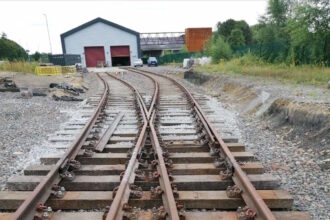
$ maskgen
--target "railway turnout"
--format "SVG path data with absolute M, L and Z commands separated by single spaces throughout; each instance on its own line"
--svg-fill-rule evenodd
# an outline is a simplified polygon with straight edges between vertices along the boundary
M 0 219 L 137 219 L 158 220 L 169 219 L 177 220 L 182 219 L 192 220 L 203 219 L 303 219 L 312 219 L 305 212 L 289 211 L 294 201 L 289 192 L 279 189 L 279 180 L 264 171 L 262 164 L 256 161 L 252 153 L 245 151 L 245 146 L 234 137 L 221 135 L 217 128 L 222 123 L 214 115 L 214 111 L 209 108 L 203 95 L 191 92 L 179 82 L 168 76 L 134 68 L 126 68 L 128 76 L 124 77 L 106 73 L 98 74 L 98 78 L 103 82 L 104 89 L 102 94 L 96 95 L 88 100 L 93 109 L 89 119 L 63 155 L 53 155 L 40 158 L 41 165 L 33 165 L 26 168 L 23 176 L 15 176 L 8 181 L 9 191 L 0 191 Z M 75 123 L 68 131 L 75 128 Z

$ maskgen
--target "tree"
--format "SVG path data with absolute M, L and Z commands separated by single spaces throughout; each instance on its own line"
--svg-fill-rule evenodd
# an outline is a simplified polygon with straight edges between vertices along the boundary
M 218 57 L 229 57 L 222 54 L 223 50 L 218 44 L 222 44 L 221 40 L 217 39 L 221 36 L 223 41 L 229 43 L 235 51 L 235 55 L 244 54 L 249 51 L 254 54 L 269 62 L 284 62 L 291 65 L 308 64 L 313 64 L 330 65 L 330 4 L 329 0 L 268 0 L 267 12 L 259 20 L 258 24 L 251 27 L 244 21 L 236 21 L 232 19 L 217 23 L 217 31 L 213 36 L 213 40 L 206 50 L 213 57 L 214 62 L 218 62 Z M 247 46 L 235 48 L 233 47 L 245 45 Z M 243 34 L 244 40 L 242 39 Z
M 236 21 L 232 19 L 229 19 L 222 23 L 220 22 L 217 23 L 217 32 L 225 38 L 223 39 L 227 39 L 230 36 L 231 32 L 235 27 Z
M 205 41 L 203 47 L 203 51 L 206 56 L 211 56 L 211 54 L 213 43 L 213 39 L 215 39 L 219 36 L 216 35 L 215 37 L 209 38 Z
M 245 40 L 243 34 L 243 33 L 240 29 L 236 28 L 232 30 L 230 35 L 228 39 L 228 41 L 232 47 L 238 46 L 242 46 L 245 45 Z
M 181 47 L 180 52 L 183 53 L 188 53 L 189 52 L 187 46 L 185 45 Z
M 31 54 L 31 58 L 35 61 L 40 61 L 41 57 L 41 52 L 40 54 L 37 50 L 32 56 Z
M 2 38 L 6 39 L 7 38 L 7 34 L 4 32 L 2 32 L 1 37 Z
M 285 0 L 269 0 L 267 10 L 267 16 L 268 22 L 275 24 L 277 26 L 284 26 L 287 20 L 287 16 L 289 7 L 289 1 Z
M 330 61 L 330 32 L 328 27 L 330 22 L 330 16 L 329 18 L 330 10 L 330 3 L 327 1 L 311 1 L 311 0 L 299 5 L 294 8 L 294 15 L 289 19 L 288 24 L 285 29 L 288 34 L 290 38 L 290 58 L 294 64 L 306 63 L 310 63 L 314 64 L 323 63 L 329 65 Z
M 237 21 L 235 27 L 236 28 L 241 30 L 244 37 L 245 43 L 246 45 L 247 43 L 247 45 L 252 43 L 252 31 L 250 27 L 246 22 L 247 21 L 242 20 L 241 21 Z
M 212 45 L 211 52 L 212 62 L 215 63 L 220 63 L 218 62 L 222 59 L 227 60 L 231 58 L 232 52 L 229 44 L 225 42 L 223 38 L 220 35 L 216 40 L 214 44 Z
M 9 61 L 18 60 L 26 60 L 27 58 L 28 57 L 26 52 L 20 45 L 13 41 L 2 37 L 0 40 L 0 59 L 8 59 Z
M 227 41 L 231 34 L 234 29 L 238 29 L 241 30 L 244 37 L 244 43 L 246 44 L 250 44 L 252 41 L 252 32 L 249 26 L 244 20 L 238 21 L 236 21 L 232 19 L 229 19 L 222 23 L 220 22 L 217 23 L 217 33 L 222 36 Z

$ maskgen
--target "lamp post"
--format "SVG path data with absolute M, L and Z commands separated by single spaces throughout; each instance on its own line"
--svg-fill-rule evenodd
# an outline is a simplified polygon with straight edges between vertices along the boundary
M 52 48 L 50 36 L 49 30 L 48 23 L 47 15 L 46 14 L 42 14 L 45 16 L 46 24 L 48 35 L 49 41 L 50 49 L 51 55 L 52 53 Z
M 31 51 L 27 49 L 26 52 L 27 53 L 29 62 L 31 62 L 30 56 L 29 52 Z

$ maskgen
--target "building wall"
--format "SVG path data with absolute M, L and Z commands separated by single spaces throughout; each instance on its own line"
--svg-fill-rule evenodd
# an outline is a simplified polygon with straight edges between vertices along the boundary
M 105 51 L 105 55 L 106 63 L 111 66 L 111 61 L 110 46 L 130 45 L 130 55 L 132 63 L 134 59 L 138 58 L 138 43 L 136 35 L 132 34 L 110 26 L 100 22 L 98 22 L 64 38 L 64 42 L 66 50 L 66 54 L 81 54 L 82 67 L 86 67 L 84 49 L 84 47 L 93 46 L 103 46 Z
M 187 48 L 189 52 L 198 52 L 202 51 L 205 43 L 208 39 L 212 37 L 212 28 L 187 28 L 185 31 L 185 43 Z

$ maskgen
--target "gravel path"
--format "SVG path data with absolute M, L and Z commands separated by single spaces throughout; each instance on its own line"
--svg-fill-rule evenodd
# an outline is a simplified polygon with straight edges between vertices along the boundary
M 146 103 L 150 104 L 154 90 L 153 81 L 148 78 L 137 73 L 131 72 L 133 71 L 128 71 L 128 73 L 123 74 L 123 75 L 122 79 L 128 82 L 136 88 L 140 93 L 142 97 Z
M 306 211 L 312 215 L 314 219 L 329 219 L 330 213 L 330 195 L 329 190 L 330 186 L 329 175 L 329 170 L 323 170 L 320 168 L 317 153 L 314 149 L 308 148 L 302 148 L 300 143 L 296 141 L 291 141 L 283 139 L 285 129 L 274 130 L 270 128 L 267 121 L 250 115 L 246 115 L 238 113 L 231 103 L 222 103 L 219 104 L 219 112 L 223 108 L 227 109 L 232 113 L 228 115 L 229 126 L 231 125 L 238 128 L 241 139 L 240 141 L 245 144 L 247 150 L 253 152 L 257 160 L 263 163 L 266 172 L 274 175 L 280 180 L 282 189 L 287 190 L 291 193 L 294 199 L 294 203 L 293 210 L 297 210 Z M 156 71 L 163 74 L 169 74 L 173 76 L 174 73 L 183 72 L 184 70 L 176 68 L 162 67 L 160 68 L 152 68 L 151 71 Z M 179 80 L 187 86 L 192 91 L 196 91 L 208 94 L 210 90 L 201 86 L 197 86 L 181 78 Z M 329 98 L 328 96 L 325 101 Z
M 58 153 L 58 150 L 47 141 L 49 136 L 53 135 L 57 131 L 71 118 L 76 118 L 79 114 L 79 110 L 84 102 L 71 102 L 55 101 L 50 97 L 43 97 L 21 98 L 20 93 L 0 93 L 0 182 L 0 190 L 6 189 L 6 182 L 11 176 L 21 174 L 26 166 L 33 164 L 39 164 L 39 159 L 42 155 Z M 96 78 L 95 74 L 86 74 L 83 79 L 90 89 L 85 93 L 81 94 L 81 98 L 86 99 L 91 96 L 101 92 L 103 88 L 101 81 Z M 46 78 L 44 80 L 50 80 Z
M 47 138 L 47 135 L 54 133 L 63 121 L 68 120 L 68 115 L 65 110 L 73 110 L 78 103 L 68 102 L 57 102 L 47 97 L 33 97 L 29 99 L 20 98 L 19 93 L 0 93 L 0 149 L 0 189 L 3 190 L 6 182 L 11 175 L 20 173 L 25 167 L 33 163 L 38 163 L 41 155 L 45 153 L 49 153 L 55 149 L 53 148 L 44 148 L 44 143 Z

